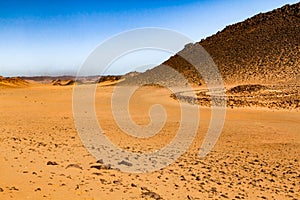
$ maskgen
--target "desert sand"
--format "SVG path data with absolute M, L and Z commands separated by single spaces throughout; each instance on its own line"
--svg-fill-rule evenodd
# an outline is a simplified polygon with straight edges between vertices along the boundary
M 210 108 L 200 107 L 200 125 L 196 136 L 192 144 L 185 154 L 172 164 L 156 172 L 141 174 L 124 173 L 115 169 L 107 169 L 89 153 L 82 143 L 75 128 L 72 112 L 72 96 L 73 86 L 58 86 L 33 84 L 18 88 L 4 87 L 0 88 L 0 190 L 0 199 L 132 199 L 283 199 L 300 199 L 300 133 L 300 115 L 298 111 L 251 108 L 228 108 L 224 128 L 216 146 L 205 158 L 198 158 L 198 152 L 205 136 L 210 118 Z M 148 139 L 138 139 L 124 134 L 116 125 L 111 113 L 110 104 L 113 86 L 98 87 L 96 94 L 96 107 L 98 119 L 105 133 L 116 145 L 127 150 L 135 152 L 146 152 L 161 148 L 172 140 L 179 126 L 180 114 L 177 101 L 170 97 L 170 91 L 164 88 L 152 87 L 144 87 L 138 90 L 131 99 L 130 110 L 133 119 L 137 124 L 142 125 L 149 123 L 148 108 L 155 103 L 163 104 L 168 116 L 166 125 L 158 135 Z
M 143 73 L 132 72 L 122 76 L 67 76 L 51 77 L 47 76 L 10 78 L 0 77 L 0 200 L 46 199 L 103 200 L 136 199 L 192 200 L 215 199 L 257 199 L 296 200 L 300 199 L 300 58 L 299 46 L 300 42 L 300 2 L 265 13 L 258 14 L 242 22 L 227 26 L 217 33 L 193 44 L 188 44 L 180 51 L 158 66 Z M 127 151 L 142 154 L 160 150 L 172 141 L 181 125 L 181 114 L 179 102 L 188 107 L 201 104 L 198 129 L 192 143 L 183 155 L 165 168 L 153 172 L 141 173 L 126 173 L 98 158 L 93 157 L 83 143 L 77 131 L 73 111 L 72 97 L 75 81 L 83 88 L 90 84 L 99 84 L 95 93 L 95 103 L 96 117 L 106 137 L 117 146 Z M 145 126 L 150 122 L 149 111 L 152 105 L 159 104 L 164 107 L 167 115 L 165 126 L 155 136 L 148 138 L 137 138 L 124 133 L 117 125 L 111 109 L 112 96 L 115 87 L 131 87 L 138 84 L 149 85 L 140 88 L 131 97 L 129 105 L 130 116 L 137 125 Z M 205 84 L 210 85 L 205 80 L 220 80 L 219 73 L 226 87 L 227 112 L 224 127 L 218 141 L 210 153 L 203 158 L 198 157 L 199 151 L 208 130 L 211 116 L 211 98 Z M 178 87 L 191 83 L 198 95 L 192 98 L 190 90 L 173 93 L 167 89 L 154 84 L 158 84 Z M 215 63 L 210 63 L 205 55 L 199 45 L 203 46 Z M 190 133 L 190 127 L 185 127 L 187 138 Z M 130 165 L 125 158 L 121 164 Z M 169 73 L 170 69 L 176 70 L 177 74 Z M 185 81 L 179 81 L 178 77 L 184 77 Z M 219 70 L 211 70 L 215 65 Z M 196 118 L 190 116 L 191 122 Z M 87 130 L 92 130 L 87 124 Z

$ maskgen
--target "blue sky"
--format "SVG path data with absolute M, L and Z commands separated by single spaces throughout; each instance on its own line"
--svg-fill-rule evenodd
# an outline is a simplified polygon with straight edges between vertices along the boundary
M 269 11 L 287 4 L 295 3 L 298 1 L 280 0 L 254 0 L 248 1 L 226 0 L 205 0 L 201 1 L 189 0 L 184 1 L 174 0 L 157 1 L 159 0 L 145 1 L 68 1 L 59 0 L 45 1 L 30 0 L 24 1 L 8 1 L 2 0 L 0 4 L 0 74 L 5 76 L 32 75 L 58 75 L 75 74 L 86 58 L 95 47 L 108 38 L 121 32 L 136 28 L 151 27 L 157 27 L 175 30 L 187 36 L 196 41 L 211 35 L 223 29 L 227 25 L 241 21 L 258 13 Z M 165 53 L 148 53 L 144 66 L 152 59 L 152 64 L 158 64 L 170 56 Z M 125 73 L 131 70 L 129 65 L 144 65 L 140 55 L 136 58 L 131 56 L 132 63 L 128 63 L 128 68 L 120 70 L 116 69 L 110 73 Z M 117 64 L 122 65 L 122 60 L 118 60 Z M 133 60 L 139 60 L 136 64 Z

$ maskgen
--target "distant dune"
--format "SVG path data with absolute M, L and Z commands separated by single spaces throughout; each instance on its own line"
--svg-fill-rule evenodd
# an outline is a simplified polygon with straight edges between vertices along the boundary
M 64 75 L 66 76 L 29 76 L 19 77 L 25 80 L 38 82 L 44 84 L 52 84 L 56 81 L 60 80 L 60 82 L 74 81 L 74 83 L 76 79 L 80 79 L 79 80 L 75 82 L 93 83 L 95 83 L 98 81 L 99 77 L 99 75 L 90 76 L 82 77 L 70 76 Z
M 25 80 L 38 82 L 41 83 L 48 83 L 48 84 L 52 82 L 52 81 L 59 80 L 65 81 L 66 80 L 74 80 L 75 78 L 75 76 L 22 76 L 24 77 L 19 77 Z
M 25 87 L 29 85 L 30 84 L 26 81 L 20 78 L 16 77 L 11 78 L 7 78 L 0 76 L 0 87 Z
M 75 81 L 73 80 L 63 80 L 57 79 L 59 80 L 54 80 L 52 81 L 52 85 L 59 86 L 63 86 L 74 85 L 75 83 Z

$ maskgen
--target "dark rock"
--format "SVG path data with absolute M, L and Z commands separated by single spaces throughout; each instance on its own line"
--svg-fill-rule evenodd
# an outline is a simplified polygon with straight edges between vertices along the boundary
M 131 183 L 131 187 L 136 187 L 138 186 L 133 183 Z
M 108 170 L 112 169 L 111 165 L 109 164 L 101 164 L 99 165 L 93 165 L 89 168 L 94 168 L 100 170 L 100 169 L 104 170 Z
M 12 186 L 9 190 L 19 191 L 19 189 L 13 186 L 13 188 Z
M 100 181 L 103 185 L 104 184 L 107 182 L 105 179 L 100 179 Z
M 103 175 L 101 173 L 95 172 L 91 174 L 98 176 Z
M 79 165 L 77 164 L 69 164 L 66 168 L 66 169 L 71 168 L 76 168 L 82 170 L 84 169 Z
M 96 163 L 100 164 L 104 164 L 104 163 L 102 159 L 99 159 L 99 161 L 98 159 Z
M 47 165 L 58 165 L 58 163 L 50 161 L 49 162 L 48 160 Z
M 100 170 L 101 169 L 101 165 L 93 165 L 89 168 L 94 168 Z
M 122 161 L 117 164 L 121 165 L 130 166 L 128 167 L 132 166 L 132 163 L 122 160 Z
M 122 183 L 118 180 L 114 180 L 113 183 L 119 185 Z
M 143 198 L 152 198 L 156 200 L 161 200 L 162 199 L 160 195 L 154 192 L 150 191 L 145 191 L 147 192 L 143 192 L 142 195 Z

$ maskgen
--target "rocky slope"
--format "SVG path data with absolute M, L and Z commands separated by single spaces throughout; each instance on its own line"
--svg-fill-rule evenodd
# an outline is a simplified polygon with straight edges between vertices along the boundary
M 233 107 L 255 106 L 272 108 L 299 109 L 300 103 L 300 3 L 291 5 L 287 5 L 269 12 L 257 15 L 242 22 L 227 27 L 223 30 L 195 44 L 187 44 L 184 49 L 173 56 L 159 66 L 135 77 L 127 79 L 126 84 L 144 84 L 151 80 L 162 85 L 175 86 L 185 85 L 184 81 L 179 81 L 179 75 L 183 75 L 188 82 L 195 86 L 205 85 L 205 82 L 194 66 L 204 64 L 202 63 L 197 63 L 193 65 L 185 60 L 182 55 L 190 60 L 199 60 L 199 44 L 207 51 L 218 68 L 226 87 L 227 104 Z M 177 94 L 180 100 L 207 106 L 211 105 L 210 96 L 206 94 L 207 90 L 201 89 L 195 98 L 185 95 L 185 93 Z M 170 68 L 178 71 L 177 75 L 171 73 Z M 248 92 L 249 89 L 255 89 L 255 91 Z
M 197 43 L 204 47 L 213 59 L 215 63 L 218 67 L 224 81 L 227 84 L 264 83 L 278 83 L 288 81 L 294 83 L 299 79 L 300 71 L 300 3 L 292 5 L 288 5 L 270 12 L 259 14 L 242 22 L 227 27 L 223 30 Z M 182 53 L 193 55 L 196 44 L 189 44 L 180 52 L 163 63 L 178 71 L 186 77 L 189 82 L 203 85 L 204 81 L 191 64 L 187 62 L 179 55 Z M 164 81 L 171 85 L 178 84 L 172 75 L 171 77 L 166 73 L 164 67 L 161 65 L 157 67 L 131 79 L 127 83 L 142 82 L 144 78 L 150 78 L 159 82 Z

